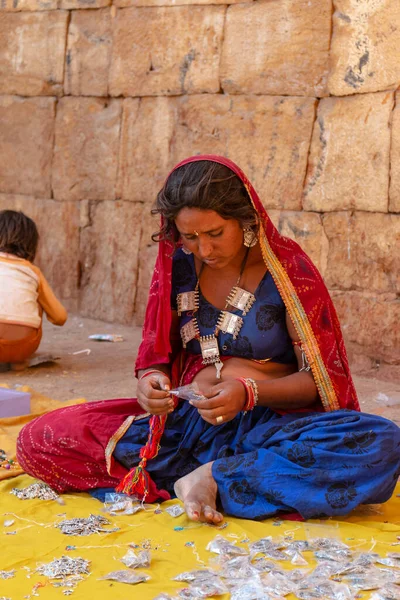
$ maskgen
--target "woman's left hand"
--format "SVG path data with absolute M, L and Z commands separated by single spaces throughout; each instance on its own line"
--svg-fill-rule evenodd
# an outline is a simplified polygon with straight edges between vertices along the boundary
M 232 420 L 244 407 L 246 403 L 246 392 L 242 382 L 235 380 L 232 380 L 217 384 L 210 388 L 208 392 L 204 393 L 205 399 L 199 400 L 193 400 L 189 403 L 197 408 L 199 413 L 204 420 L 213 425 L 219 425 Z

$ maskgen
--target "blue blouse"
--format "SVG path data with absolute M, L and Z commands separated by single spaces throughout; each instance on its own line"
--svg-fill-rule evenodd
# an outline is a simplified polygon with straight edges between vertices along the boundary
M 218 337 L 218 343 L 221 356 L 236 356 L 249 359 L 260 360 L 270 359 L 274 362 L 287 364 L 296 362 L 293 346 L 286 325 L 285 306 L 271 275 L 268 270 L 260 282 L 254 294 L 256 299 L 251 309 L 243 319 L 243 324 L 235 341 L 231 334 L 226 334 L 220 331 Z M 197 276 L 195 268 L 194 256 L 185 254 L 182 249 L 178 249 L 173 258 L 171 304 L 172 310 L 177 310 L 177 294 L 194 290 L 197 282 Z M 201 336 L 210 335 L 214 333 L 220 310 L 213 305 L 204 297 L 199 287 L 199 308 L 196 315 Z M 187 343 L 187 350 L 193 354 L 201 354 L 200 344 L 196 338 Z M 192 319 L 192 312 L 183 312 L 180 318 L 180 328 Z M 229 305 L 228 311 L 241 316 L 243 312 Z

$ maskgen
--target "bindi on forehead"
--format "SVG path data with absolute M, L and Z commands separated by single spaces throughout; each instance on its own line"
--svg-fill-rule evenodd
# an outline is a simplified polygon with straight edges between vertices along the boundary
M 195 208 L 185 208 L 178 213 L 175 219 L 176 224 L 181 233 L 188 233 L 193 234 L 194 232 L 201 233 L 208 233 L 220 229 L 228 222 L 214 211 L 210 210 L 203 210 Z

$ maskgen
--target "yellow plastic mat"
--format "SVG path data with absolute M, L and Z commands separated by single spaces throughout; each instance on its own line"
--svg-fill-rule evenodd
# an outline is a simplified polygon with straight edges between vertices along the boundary
M 133 515 L 111 516 L 103 512 L 103 504 L 87 494 L 67 494 L 62 497 L 65 504 L 37 499 L 21 500 L 10 493 L 13 487 L 23 488 L 36 481 L 24 474 L 0 482 L 0 572 L 15 569 L 15 577 L 3 580 L 0 576 L 0 596 L 12 600 L 30 598 L 63 599 L 65 587 L 54 587 L 50 579 L 34 572 L 37 566 L 63 556 L 80 557 L 90 561 L 90 574 L 73 589 L 72 597 L 76 600 L 126 600 L 130 599 L 151 600 L 163 591 L 174 596 L 186 585 L 171 579 L 181 572 L 207 566 L 215 555 L 206 550 L 207 543 L 219 534 L 247 549 L 248 543 L 266 536 L 292 536 L 296 540 L 329 537 L 339 539 L 355 550 L 377 552 L 383 556 L 390 552 L 400 552 L 400 484 L 390 500 L 386 504 L 360 507 L 344 519 L 311 520 L 305 523 L 272 519 L 261 522 L 226 518 L 226 528 L 190 523 L 184 514 L 175 518 L 164 511 L 170 504 L 181 504 L 177 499 L 158 506 L 154 505 Z M 109 572 L 126 568 L 121 559 L 133 543 L 136 552 L 143 548 L 150 549 L 152 561 L 149 569 L 138 569 L 152 578 L 144 583 L 133 585 L 99 579 Z M 62 520 L 77 517 L 87 517 L 91 514 L 99 514 L 108 518 L 118 531 L 110 533 L 98 533 L 87 536 L 67 536 L 54 526 Z M 310 553 L 304 553 L 310 567 L 315 566 Z M 285 562 L 276 564 L 285 569 L 297 567 Z M 0 428 L 0 448 L 4 440 L 4 429 Z M 369 598 L 371 593 L 360 593 L 359 598 Z M 230 595 L 217 597 L 226 600 Z

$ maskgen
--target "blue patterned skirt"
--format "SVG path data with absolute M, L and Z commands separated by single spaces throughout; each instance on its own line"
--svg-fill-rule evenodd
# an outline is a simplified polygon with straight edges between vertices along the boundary
M 156 458 L 148 462 L 147 468 L 158 487 L 172 492 L 175 481 L 205 463 L 214 461 L 212 472 L 217 483 L 221 507 L 226 514 L 249 519 L 263 519 L 279 513 L 296 511 L 306 518 L 347 514 L 359 504 L 386 502 L 392 494 L 400 472 L 400 429 L 392 422 L 381 417 L 349 410 L 341 410 L 329 413 L 293 413 L 282 416 L 262 406 L 246 414 L 239 413 L 232 421 L 216 426 L 208 424 L 190 404 L 182 402 L 168 418 L 159 453 Z M 138 464 L 140 447 L 147 441 L 149 419 L 145 418 L 134 422 L 118 443 L 114 452 L 114 458 L 129 469 Z

